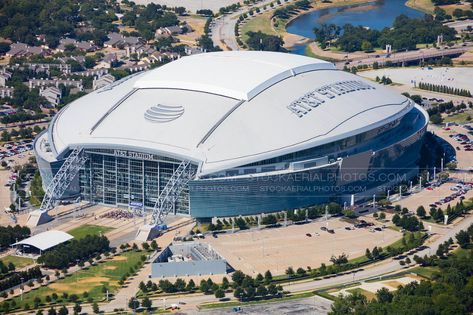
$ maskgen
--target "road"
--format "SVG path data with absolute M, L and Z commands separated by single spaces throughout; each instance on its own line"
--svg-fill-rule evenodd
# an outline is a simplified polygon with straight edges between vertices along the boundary
M 248 11 L 252 8 L 260 7 L 261 9 L 260 14 L 266 12 L 262 7 L 274 1 L 275 0 L 266 0 L 251 6 L 246 6 L 241 8 L 237 11 L 220 17 L 214 20 L 211 26 L 211 31 L 212 39 L 214 44 L 219 46 L 225 50 L 239 50 L 239 46 L 236 40 L 235 33 L 235 26 L 238 20 L 239 16 Z M 273 10 L 277 8 L 282 5 L 275 4 L 275 8 L 267 8 L 267 10 Z M 283 4 L 285 5 L 292 2 L 296 0 L 290 0 L 286 2 Z M 257 15 L 255 12 L 255 16 Z
M 324 298 L 315 295 L 314 297 L 301 299 L 252 305 L 246 305 L 242 307 L 240 314 L 253 314 L 255 315 L 264 314 L 327 314 L 330 309 L 332 302 Z M 197 311 L 186 311 L 186 313 L 190 315 L 205 314 L 214 315 L 227 314 L 233 311 L 232 307 L 218 309 Z
M 444 24 L 450 27 L 455 29 L 458 32 L 466 31 L 468 27 L 468 26 L 473 27 L 473 19 L 466 19 L 468 20 L 450 22 Z
M 392 53 L 389 57 L 386 55 L 370 55 L 363 57 L 359 57 L 348 61 L 347 65 L 345 61 L 336 63 L 336 67 L 341 70 L 345 65 L 350 66 L 370 65 L 376 62 L 380 65 L 383 65 L 387 62 L 397 63 L 401 63 L 440 57 L 445 56 L 459 55 L 467 51 L 472 47 L 473 47 L 473 43 L 471 43 L 466 46 L 461 46 L 457 45 L 447 49 L 427 48 L 414 51 L 408 51 L 404 52 Z
M 242 9 L 238 10 L 238 11 L 228 15 L 224 15 L 219 18 L 214 20 L 211 29 L 212 38 L 214 45 L 218 46 L 225 50 L 238 50 L 239 48 L 234 32 L 235 26 L 239 16 L 246 10 Z

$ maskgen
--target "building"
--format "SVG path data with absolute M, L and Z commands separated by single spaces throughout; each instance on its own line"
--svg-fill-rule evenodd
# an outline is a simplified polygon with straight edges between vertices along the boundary
M 197 54 L 182 58 L 150 71 L 137 73 L 84 96 L 60 111 L 51 123 L 48 131 L 41 134 L 35 141 L 35 152 L 45 187 L 65 161 L 76 173 L 63 197 L 79 196 L 96 203 L 129 208 L 139 207 L 149 210 L 155 208 L 161 195 L 174 212 L 188 214 L 197 218 L 205 218 L 266 213 L 335 201 L 340 203 L 366 199 L 417 176 L 419 154 L 428 121 L 428 114 L 411 100 L 389 88 L 335 68 L 332 63 L 292 54 L 235 51 Z
M 96 90 L 106 86 L 114 82 L 115 81 L 115 77 L 113 75 L 107 74 L 99 77 L 95 77 L 93 81 L 93 90 Z
M 168 35 L 166 36 L 182 34 L 183 32 L 182 28 L 180 26 L 176 25 L 174 26 L 162 27 L 156 30 L 156 37 L 159 37 L 163 35 Z
M 83 87 L 82 80 L 64 79 L 36 79 L 34 78 L 29 80 L 27 86 L 28 84 L 29 89 L 45 87 L 52 86 L 58 87 L 61 85 L 63 85 L 67 87 L 71 87 L 76 89 L 79 91 L 83 91 Z
M 37 55 L 44 55 L 46 54 L 46 50 L 41 47 L 34 46 L 30 46 L 24 43 L 14 43 L 10 45 L 10 49 L 6 54 L 6 56 L 11 57 L 21 57 Z
M 68 46 L 74 47 L 74 49 L 77 49 L 84 52 L 92 52 L 96 50 L 96 46 L 89 42 L 85 41 L 78 41 L 74 39 L 70 38 L 65 38 L 61 39 L 59 44 L 57 48 L 56 49 L 57 52 L 65 52 Z
M 110 54 L 106 54 L 100 61 L 95 68 L 98 69 L 105 68 L 109 69 L 112 68 L 113 64 L 117 62 L 118 60 L 118 58 L 116 54 L 114 53 L 108 53 Z
M 118 33 L 111 32 L 108 35 L 109 40 L 104 42 L 104 47 L 109 47 L 118 48 L 122 49 L 126 47 L 135 45 L 140 44 L 144 44 L 145 42 L 144 40 L 138 37 L 132 36 L 125 36 Z
M 160 277 L 200 276 L 205 275 L 226 274 L 228 268 L 226 260 L 217 253 L 210 245 L 196 242 L 183 242 L 185 243 L 172 244 L 163 250 L 151 265 L 151 277 L 155 278 Z
M 50 87 L 41 88 L 39 92 L 39 95 L 44 97 L 48 102 L 51 108 L 54 108 L 58 106 L 60 102 L 62 94 L 60 89 L 58 87 L 54 86 L 48 86 Z
M 13 244 L 11 245 L 16 247 L 17 254 L 24 255 L 30 255 L 34 256 L 39 255 L 51 249 L 72 239 L 73 239 L 73 236 L 65 232 L 57 230 L 51 230 L 44 232 L 40 233 Z
M 0 98 L 12 97 L 14 92 L 14 88 L 10 87 L 0 87 Z
M 6 87 L 6 85 L 7 81 L 11 78 L 12 74 L 12 73 L 8 71 L 3 68 L 1 69 L 0 70 L 0 87 Z

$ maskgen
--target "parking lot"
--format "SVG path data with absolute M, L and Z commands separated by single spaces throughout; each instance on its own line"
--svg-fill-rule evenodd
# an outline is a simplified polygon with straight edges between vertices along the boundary
M 401 233 L 388 229 L 378 229 L 381 231 L 375 231 L 375 227 L 381 227 L 382 223 L 376 223 L 376 226 L 361 228 L 354 228 L 352 224 L 345 222 L 338 218 L 334 218 L 327 221 L 323 220 L 302 225 L 294 225 L 271 229 L 245 231 L 233 234 L 220 234 L 217 239 L 210 236 L 202 241 L 210 244 L 224 257 L 234 269 L 239 269 L 248 274 L 253 275 L 264 272 L 269 269 L 273 274 L 284 274 L 287 267 L 291 266 L 294 268 L 311 266 L 313 268 L 319 267 L 321 263 L 328 263 L 332 255 L 336 256 L 345 253 L 349 256 L 349 259 L 359 257 L 365 254 L 366 247 L 371 249 L 375 246 L 387 246 L 402 237 Z M 321 229 L 325 227 L 334 230 L 333 234 Z
M 431 205 L 436 204 L 436 206 L 445 210 L 448 205 L 454 206 L 458 201 L 459 203 L 461 196 L 465 199 L 473 198 L 473 191 L 470 187 L 467 191 L 463 189 L 464 193 L 459 193 L 459 189 L 457 188 L 455 183 L 446 183 L 438 187 L 434 186 L 430 187 L 393 203 L 393 205 L 399 205 L 408 209 L 415 212 L 417 208 L 422 205 L 426 210 L 430 209 Z M 445 198 L 449 198 L 446 201 Z
M 444 128 L 440 128 L 436 126 L 429 126 L 429 129 L 437 135 L 441 137 L 445 140 L 454 148 L 455 148 L 457 164 L 458 164 L 458 169 L 468 171 L 473 167 L 473 153 L 471 150 L 473 147 L 472 141 L 473 139 L 473 135 L 472 124 L 469 124 L 460 126 L 452 125 Z M 460 175 L 467 180 L 473 180 L 473 173 L 466 174 Z M 452 176 L 456 174 L 453 172 Z

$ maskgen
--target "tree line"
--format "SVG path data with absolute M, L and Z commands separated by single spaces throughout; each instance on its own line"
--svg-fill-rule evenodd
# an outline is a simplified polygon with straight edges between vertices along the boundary
M 317 40 L 323 48 L 333 41 L 336 46 L 342 50 L 347 52 L 362 51 L 371 51 L 377 47 L 383 47 L 387 44 L 390 44 L 394 50 L 411 50 L 416 49 L 416 45 L 421 43 L 432 44 L 436 42 L 438 35 L 442 34 L 446 42 L 454 39 L 456 31 L 453 29 L 443 25 L 440 21 L 436 21 L 431 15 L 427 15 L 422 18 L 410 18 L 404 15 L 400 15 L 394 21 L 392 27 L 381 30 L 367 29 L 362 26 L 356 26 L 349 24 L 344 25 L 342 29 L 335 25 L 324 26 L 313 29 Z
M 107 251 L 110 249 L 109 244 L 109 240 L 104 236 L 88 235 L 78 240 L 73 240 L 64 244 L 62 244 L 51 250 L 45 253 L 38 258 L 38 263 L 42 264 L 46 267 L 60 269 L 65 268 L 78 261 L 82 262 L 96 255 Z
M 22 283 L 33 279 L 37 279 L 42 277 L 42 273 L 39 267 L 37 266 L 24 271 L 14 272 L 4 277 L 0 280 L 0 291 L 8 290 L 9 289 Z
M 311 6 L 311 2 L 308 0 L 301 0 L 297 1 L 293 4 L 287 5 L 281 8 L 276 9 L 273 14 L 273 17 L 280 19 L 285 20 L 296 14 L 301 10 L 307 10 L 312 7 Z
M 36 114 L 31 114 L 21 111 L 18 112 L 14 114 L 5 116 L 0 119 L 1 123 L 6 124 L 14 123 L 19 122 L 33 121 L 37 121 L 45 118 L 47 116 L 46 115 L 42 113 Z
M 31 232 L 29 228 L 25 226 L 16 225 L 14 226 L 8 226 L 6 227 L 0 226 L 0 248 L 4 248 L 9 246 L 17 241 L 23 240 L 31 235 Z
M 7 264 L 5 264 L 1 259 L 0 261 L 0 275 L 6 274 L 15 270 L 15 265 L 11 262 L 10 262 Z
M 473 268 L 473 251 L 469 250 L 463 255 L 447 255 L 454 241 L 450 239 L 439 246 L 436 255 L 420 257 L 415 255 L 414 260 L 423 267 L 433 266 L 438 268 L 438 272 L 434 272 L 430 281 L 413 282 L 399 287 L 397 291 L 391 292 L 384 288 L 377 291 L 375 298 L 369 300 L 359 292 L 355 292 L 350 295 L 337 297 L 331 307 L 330 315 L 349 314 L 452 314 L 460 315 L 469 314 L 473 311 Z M 458 243 L 466 248 L 470 246 L 473 235 L 473 226 L 470 226 L 467 231 L 461 231 L 456 236 Z
M 17 130 L 18 129 L 13 129 L 9 132 L 8 130 L 4 130 L 1 134 L 0 136 L 2 141 L 7 142 L 12 140 L 12 138 L 19 139 L 31 139 L 33 138 L 43 130 L 46 128 L 44 127 L 42 128 L 37 125 L 33 127 L 35 128 L 27 127 L 26 128 L 22 127 Z
M 432 91 L 442 93 L 456 95 L 466 97 L 472 97 L 472 95 L 470 91 L 466 89 L 464 89 L 456 88 L 444 85 L 443 85 L 421 82 L 418 83 L 418 88 L 424 90 Z

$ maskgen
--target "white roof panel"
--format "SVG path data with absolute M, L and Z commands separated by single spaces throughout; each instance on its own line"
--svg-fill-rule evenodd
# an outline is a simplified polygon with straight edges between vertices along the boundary
M 303 57 L 298 55 L 267 52 L 263 53 L 254 51 L 243 52 L 223 52 L 198 54 L 183 58 L 163 66 L 154 71 L 150 71 L 135 83 L 135 88 L 161 88 L 180 89 L 198 91 L 220 95 L 242 100 L 249 100 L 264 90 L 280 81 L 303 72 L 325 69 L 334 69 L 334 64 L 325 61 Z
M 49 231 L 43 232 L 35 235 L 13 244 L 14 245 L 27 245 L 35 247 L 43 251 L 53 247 L 70 240 L 74 237 L 65 232 L 56 230 L 51 230 Z
M 336 70 L 332 64 L 312 58 L 280 53 L 242 52 L 229 52 L 207 53 L 182 58 L 158 68 L 132 77 L 122 82 L 114 83 L 108 88 L 93 92 L 70 104 L 57 115 L 50 128 L 50 138 L 58 154 L 77 145 L 96 148 L 118 148 L 159 154 L 179 159 L 186 159 L 201 163 L 201 175 L 278 156 L 331 142 L 378 127 L 402 116 L 413 106 L 412 102 L 395 91 L 347 72 Z M 307 109 L 305 113 L 296 113 L 290 108 L 309 95 L 317 95 L 312 101 L 318 99 L 322 102 L 317 107 L 302 103 L 300 108 Z M 323 94 L 327 86 L 333 95 Z

